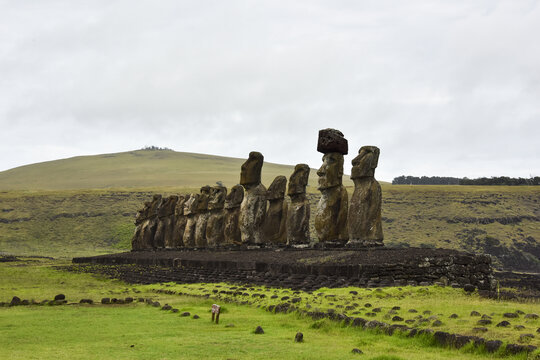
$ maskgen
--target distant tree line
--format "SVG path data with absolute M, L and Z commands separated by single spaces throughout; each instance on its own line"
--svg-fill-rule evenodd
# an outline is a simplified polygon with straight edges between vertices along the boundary
M 522 178 L 514 178 L 502 176 L 500 177 L 492 177 L 488 178 L 484 177 L 475 179 L 448 177 L 430 176 L 432 177 L 424 176 L 420 177 L 412 176 L 400 176 L 393 179 L 392 184 L 395 185 L 508 185 L 512 186 L 521 185 L 540 185 L 540 177 Z
M 165 150 L 172 151 L 172 149 L 165 147 L 150 146 L 146 146 L 140 149 L 141 150 L 146 150 L 150 151 L 161 150 Z

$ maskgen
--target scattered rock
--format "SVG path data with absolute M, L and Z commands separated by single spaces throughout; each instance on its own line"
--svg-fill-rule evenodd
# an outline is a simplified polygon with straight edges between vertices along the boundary
M 485 314 L 483 315 L 482 315 L 481 319 L 486 320 L 490 320 L 492 319 L 491 316 L 490 316 L 486 314 Z
M 367 303 L 363 305 L 365 306 L 364 307 L 368 308 L 372 307 L 372 304 L 368 303 Z
M 505 313 L 504 312 L 503 317 L 508 318 L 517 318 L 520 316 L 516 313 Z
M 454 313 L 455 314 L 451 314 L 449 317 L 454 319 L 459 317 L 458 316 L 458 315 Z
M 93 304 L 93 300 L 91 299 L 81 299 L 80 302 L 80 304 Z
M 518 330 L 522 330 L 525 329 L 525 326 L 521 325 L 516 325 L 515 324 L 514 329 Z
M 101 300 L 101 304 L 110 304 L 111 300 L 110 302 L 110 298 L 102 298 Z
M 382 311 L 382 309 L 380 308 L 373 308 L 372 311 L 373 312 L 377 313 Z
M 419 312 L 415 309 L 409 309 L 408 312 L 411 313 L 416 313 Z
M 392 316 L 392 321 L 404 321 L 404 319 L 402 317 L 398 316 L 394 316 L 393 318 Z
M 391 310 L 396 310 L 394 311 L 401 310 L 401 307 L 399 306 L 394 306 L 394 308 L 393 306 Z
M 415 323 L 415 320 L 411 319 L 409 319 L 404 321 L 406 322 L 404 323 L 411 324 Z
M 527 342 L 534 338 L 534 335 L 532 334 L 527 333 L 525 334 L 521 334 L 518 341 L 522 343 Z
M 477 311 L 472 311 L 470 314 L 470 316 L 481 316 L 481 314 Z
M 474 292 L 476 289 L 476 287 L 474 285 L 470 284 L 466 284 L 463 288 L 465 292 L 470 293 Z
M 254 332 L 256 334 L 264 334 L 264 331 L 262 327 L 261 326 L 257 326 L 257 327 Z
M 422 314 L 426 315 L 430 315 L 432 312 L 430 310 L 426 310 L 422 312 L 424 313 Z
M 10 304 L 11 306 L 15 306 L 20 305 L 21 301 L 20 297 L 14 296 L 11 301 Z
M 515 312 L 520 315 L 524 315 L 525 313 L 524 312 L 520 310 L 516 310 Z
M 363 354 L 363 350 L 362 352 L 361 350 L 357 348 L 353 348 L 351 352 L 354 354 Z
M 185 317 L 189 317 L 191 314 L 188 312 L 184 312 L 179 316 Z
M 160 309 L 163 310 L 172 310 L 172 306 L 171 306 L 167 304 L 166 304 Z
M 173 312 L 171 313 L 178 313 L 179 311 L 179 309 L 174 308 L 170 310 Z
M 498 327 L 509 327 L 511 325 L 510 322 L 509 322 L 505 320 L 500 322 L 495 326 Z
M 477 325 L 487 325 L 492 324 L 492 321 L 488 319 L 480 319 L 482 320 L 478 320 Z
M 131 297 L 126 297 L 124 300 L 126 304 L 133 303 L 134 299 Z
M 489 330 L 485 327 L 476 327 L 471 330 L 475 333 L 483 333 L 488 331 Z
M 193 318 L 194 319 L 199 319 L 200 318 L 197 314 L 193 315 L 192 319 Z
M 353 290 L 354 291 L 349 291 L 350 294 L 354 295 L 358 295 L 358 292 Z
M 303 333 L 299 332 L 297 332 L 295 336 L 295 337 L 294 341 L 297 342 L 303 342 Z
M 152 305 L 154 307 L 160 307 L 161 306 L 159 302 L 157 301 L 155 302 L 153 302 Z
M 438 320 L 435 320 L 432 324 L 432 326 L 436 326 L 437 327 L 442 325 L 443 324 L 442 321 Z
M 538 319 L 539 317 L 539 315 L 534 313 L 529 313 L 531 314 L 527 314 L 523 317 L 526 319 Z
M 502 341 L 498 340 L 490 340 L 485 342 L 485 348 L 487 352 L 491 353 L 495 352 L 499 349 L 502 344 Z

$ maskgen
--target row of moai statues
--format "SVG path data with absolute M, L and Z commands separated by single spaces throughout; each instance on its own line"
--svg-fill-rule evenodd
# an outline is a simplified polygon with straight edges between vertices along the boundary
M 242 166 L 240 184 L 232 187 L 230 193 L 225 186 L 202 186 L 199 194 L 175 195 L 164 198 L 160 195 L 154 195 L 152 201 L 146 202 L 144 208 L 138 211 L 135 222 L 136 228 L 132 241 L 132 250 L 190 248 L 218 248 L 222 247 L 275 245 L 280 246 L 307 246 L 310 241 L 309 226 L 310 210 L 306 192 L 310 169 L 307 164 L 297 164 L 290 178 L 287 194 L 290 198 L 290 207 L 285 199 L 287 180 L 284 176 L 277 176 L 267 190 L 261 182 L 261 174 L 264 157 L 259 152 L 251 152 L 248 159 Z
M 229 194 L 224 186 L 203 186 L 198 194 L 163 197 L 156 195 L 138 213 L 136 219 L 136 229 L 132 242 L 132 250 L 172 248 L 213 248 L 237 246 L 289 246 L 303 248 L 311 244 L 309 223 L 310 219 L 310 205 L 306 193 L 310 169 L 305 163 L 296 165 L 287 185 L 285 176 L 277 176 L 267 190 L 261 182 L 261 175 L 264 158 L 260 152 L 252 152 L 241 168 L 240 185 L 233 186 Z M 340 131 L 333 129 L 320 130 L 317 150 L 323 153 L 323 164 L 317 172 L 319 177 L 318 188 L 321 192 L 314 223 L 319 246 L 330 247 L 375 247 L 384 245 L 381 221 L 381 187 L 373 176 L 378 163 L 379 149 L 373 146 L 363 146 L 352 162 L 351 178 L 355 187 L 349 204 L 348 194 L 342 182 L 344 157 L 348 152 L 348 142 Z M 285 200 L 286 188 L 290 201 Z

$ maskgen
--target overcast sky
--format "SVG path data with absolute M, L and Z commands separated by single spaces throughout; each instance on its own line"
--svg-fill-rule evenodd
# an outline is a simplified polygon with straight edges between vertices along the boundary
M 288 164 L 305 163 L 319 168 L 322 155 L 316 151 L 318 129 L 330 127 L 341 130 L 349 142 L 346 172 L 361 145 L 377 145 L 381 151 L 376 177 L 387 181 L 398 175 L 481 176 L 540 176 L 540 1 L 335 1 L 164 1 L 73 1 L 0 1 L 0 152 L 0 171 L 35 162 L 85 155 L 126 151 L 152 145 L 179 150 L 245 158 L 252 149 L 263 153 L 266 161 Z

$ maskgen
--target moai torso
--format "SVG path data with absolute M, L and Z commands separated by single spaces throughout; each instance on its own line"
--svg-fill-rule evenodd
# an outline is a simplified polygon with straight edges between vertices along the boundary
M 149 207 L 148 211 L 148 215 L 147 219 L 143 222 L 142 227 L 142 237 L 143 235 L 142 248 L 145 249 L 151 249 L 155 248 L 154 239 L 158 221 L 158 216 L 157 212 L 159 208 L 162 201 L 162 196 L 158 194 L 154 195 Z
M 197 219 L 198 217 L 197 210 L 200 194 L 191 194 L 187 200 L 184 205 L 184 214 L 187 218 L 186 224 L 183 236 L 183 241 L 184 247 L 191 248 L 195 248 L 195 238 Z
M 351 247 L 372 247 L 383 246 L 383 237 L 381 217 L 382 194 L 380 184 L 375 180 L 374 176 L 375 168 L 377 167 L 380 150 L 376 147 L 372 146 L 364 146 L 359 150 L 359 154 L 352 162 L 353 167 L 351 174 L 351 178 L 354 182 L 355 188 L 351 198 L 348 216 L 348 221 L 349 241 L 347 245 Z
M 169 196 L 165 212 L 165 215 L 163 219 L 164 227 L 163 236 L 164 240 L 164 247 L 169 249 L 174 247 L 174 238 L 173 238 L 175 227 L 175 211 L 176 205 L 178 201 L 178 196 L 176 195 Z
M 174 214 L 174 207 L 176 204 L 176 199 L 175 195 L 162 200 L 157 212 L 157 226 L 154 238 L 154 248 L 161 249 L 167 247 L 167 237 L 171 238 L 172 236 L 171 216 Z
M 309 201 L 306 196 L 306 187 L 308 182 L 310 169 L 307 164 L 299 164 L 295 166 L 294 171 L 289 180 L 288 195 L 291 201 L 288 208 L 286 225 L 287 227 L 287 246 L 307 246 L 310 242 L 310 232 L 309 228 L 310 214 L 310 206 Z
M 224 223 L 224 243 L 229 246 L 234 245 L 241 245 L 242 242 L 239 225 L 240 207 L 244 197 L 244 188 L 240 185 L 236 185 L 231 188 L 230 193 L 226 196 L 224 208 L 225 208 Z
M 213 248 L 222 246 L 224 242 L 224 222 L 225 218 L 224 205 L 227 192 L 226 187 L 220 186 L 214 186 L 211 190 L 210 199 L 208 205 L 209 216 L 206 231 L 206 238 L 207 246 Z
M 241 234 L 242 244 L 249 245 L 260 245 L 264 243 L 262 228 L 266 212 L 266 196 L 267 190 L 261 183 L 261 172 L 264 158 L 259 152 L 251 152 L 247 161 L 242 166 L 240 183 L 245 189 L 245 194 L 240 209 L 239 225 Z
M 175 209 L 175 217 L 173 234 L 172 245 L 173 248 L 179 248 L 183 247 L 183 236 L 187 221 L 187 217 L 184 214 L 184 207 L 185 203 L 189 196 L 179 195 L 177 203 Z
M 266 213 L 263 231 L 264 241 L 269 244 L 278 245 L 286 245 L 286 238 L 287 204 L 284 198 L 286 188 L 287 180 L 284 176 L 277 176 L 269 187 L 267 193 L 267 199 L 269 203 Z
M 319 136 L 318 151 L 323 152 L 323 163 L 317 174 L 319 177 L 319 189 L 321 192 L 321 197 L 317 206 L 317 210 L 315 220 L 315 229 L 320 243 L 327 247 L 337 247 L 344 246 L 348 239 L 347 223 L 348 203 L 348 195 L 346 189 L 342 184 L 343 166 L 343 155 L 347 154 L 347 141 L 339 131 L 332 129 L 327 129 L 319 131 Z
M 198 248 L 204 248 L 207 246 L 206 239 L 206 232 L 207 224 L 209 216 L 208 207 L 208 203 L 210 196 L 210 186 L 203 186 L 200 191 L 200 194 L 197 211 L 198 215 L 195 236 L 195 246 Z
M 143 223 L 147 220 L 149 211 L 152 202 L 145 202 L 144 207 L 137 212 L 135 220 L 135 224 L 136 228 L 133 235 L 131 243 L 132 243 L 132 250 L 139 250 L 143 248 Z

